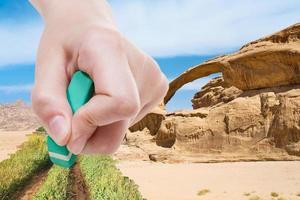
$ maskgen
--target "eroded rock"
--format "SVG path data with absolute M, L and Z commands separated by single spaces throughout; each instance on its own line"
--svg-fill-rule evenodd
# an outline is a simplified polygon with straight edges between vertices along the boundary
M 294 84 L 300 84 L 300 23 L 298 23 L 274 34 L 249 43 L 243 46 L 238 52 L 214 58 L 194 67 L 191 68 L 170 83 L 169 90 L 165 98 L 165 104 L 169 101 L 179 88 L 180 89 L 185 84 L 217 72 L 222 72 L 226 84 L 233 86 L 242 90 L 248 90 L 272 87 Z
M 295 155 L 299 155 L 300 127 L 300 85 L 282 86 L 244 92 L 238 89 L 234 89 L 237 92 L 229 93 L 222 92 L 230 88 L 224 82 L 222 78 L 215 78 L 209 83 L 199 92 L 195 96 L 197 99 L 202 98 L 207 93 L 213 93 L 206 103 L 197 105 L 199 108 L 192 111 L 184 111 L 166 114 L 166 117 L 156 135 L 156 143 L 163 147 L 172 147 L 183 152 L 198 153 L 232 153 L 250 155 L 269 153 L 272 152 L 282 154 L 282 150 Z M 227 93 L 233 99 L 228 101 L 223 101 L 219 96 L 225 97 Z M 190 115 L 193 113 L 207 113 L 200 115 Z

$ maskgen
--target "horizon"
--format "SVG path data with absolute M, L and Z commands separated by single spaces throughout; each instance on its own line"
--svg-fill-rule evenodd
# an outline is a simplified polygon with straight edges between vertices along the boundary
M 134 0 L 128 1 L 112 0 L 111 3 L 120 31 L 143 50 L 153 56 L 170 81 L 177 77 L 189 68 L 213 57 L 237 51 L 244 44 L 285 28 L 300 21 L 300 14 L 297 9 L 300 5 L 300 1 L 292 0 L 283 1 L 276 0 L 269 2 L 256 0 L 255 2 L 248 0 L 242 2 L 235 0 L 230 1 L 218 0 L 207 2 L 193 0 L 189 1 L 148 1 Z M 21 99 L 30 104 L 30 93 L 34 80 L 34 61 L 39 39 L 43 29 L 43 23 L 37 12 L 31 6 L 28 1 L 20 2 L 5 0 L 0 2 L 0 41 L 2 45 L 0 52 L 0 103 L 9 103 Z M 221 74 L 214 74 L 188 84 L 181 88 L 167 105 L 167 110 L 172 111 L 183 109 L 192 109 L 191 99 L 196 92 L 212 78 Z M 216 16 L 210 12 L 211 8 L 220 14 Z

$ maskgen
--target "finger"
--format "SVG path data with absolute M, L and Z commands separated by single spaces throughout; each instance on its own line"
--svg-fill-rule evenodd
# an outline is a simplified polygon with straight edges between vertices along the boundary
M 91 35 L 87 38 L 90 38 L 84 44 L 79 51 L 78 65 L 81 70 L 84 71 L 90 75 L 94 82 L 95 88 L 95 96 L 86 104 L 77 111 L 74 116 L 72 122 L 72 134 L 68 144 L 70 151 L 77 153 L 83 149 L 84 145 L 79 139 L 84 135 L 90 136 L 91 137 L 97 127 L 107 125 L 116 122 L 129 119 L 130 118 L 138 113 L 140 106 L 140 102 L 137 88 L 128 63 L 127 58 L 121 46 L 115 38 L 114 39 L 106 38 L 103 44 L 103 37 L 100 41 L 97 32 L 97 36 Z
M 46 129 L 48 133 L 53 139 L 57 143 L 64 146 L 67 142 L 70 134 L 71 124 L 71 118 L 72 114 L 67 99 L 66 95 L 66 91 L 68 80 L 65 67 L 66 63 L 63 50 L 58 48 L 51 47 L 50 45 L 45 45 L 41 44 L 38 55 L 35 72 L 35 82 L 34 87 L 32 93 L 32 102 L 33 110 L 41 120 Z
M 168 81 L 164 74 L 161 71 L 157 63 L 149 56 L 145 55 L 142 64 L 141 61 L 143 60 L 136 60 L 135 57 L 139 52 L 134 46 L 129 43 L 128 45 L 131 50 L 131 52 L 128 56 L 130 66 L 139 72 L 139 76 L 135 79 L 138 85 L 141 102 L 142 108 L 136 117 L 132 118 L 130 125 L 134 124 L 140 120 L 150 112 L 155 107 L 159 105 L 162 101 L 168 90 Z M 143 77 L 142 79 L 139 77 Z
M 128 123 L 128 121 L 119 121 L 121 122 L 116 122 L 112 124 L 100 127 L 96 130 L 95 134 L 90 138 L 89 139 L 84 148 L 82 152 L 82 153 L 87 154 L 113 154 L 118 148 L 122 142 L 124 138 L 126 131 Z

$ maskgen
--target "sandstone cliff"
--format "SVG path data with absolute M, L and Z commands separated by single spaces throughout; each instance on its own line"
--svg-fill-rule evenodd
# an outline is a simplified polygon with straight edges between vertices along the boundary
M 188 70 L 170 83 L 170 88 L 165 98 L 165 104 L 169 101 L 178 89 L 187 83 L 214 73 L 222 72 L 223 76 L 212 80 L 193 96 L 192 102 L 194 110 L 188 110 L 172 113 L 163 113 L 155 111 L 131 128 L 131 131 L 145 130 L 152 135 L 149 143 L 165 148 L 168 156 L 161 150 L 146 149 L 153 160 L 153 155 L 164 160 L 191 160 L 195 162 L 239 160 L 300 160 L 300 28 L 300 24 L 296 24 L 281 31 L 245 45 L 237 52 L 212 59 L 205 62 Z M 128 140 L 131 145 L 140 139 Z
M 216 152 L 222 153 L 226 152 L 240 154 L 267 154 L 286 151 L 291 154 L 300 156 L 300 85 L 293 85 L 267 88 L 263 89 L 247 91 L 242 91 L 234 87 L 224 87 L 224 81 L 222 77 L 211 80 L 199 93 L 197 93 L 192 101 L 197 109 L 192 112 L 199 115 L 192 115 L 188 113 L 172 113 L 168 114 L 157 133 L 156 138 L 157 144 L 166 147 L 174 147 L 183 151 L 204 153 L 203 152 L 211 153 Z

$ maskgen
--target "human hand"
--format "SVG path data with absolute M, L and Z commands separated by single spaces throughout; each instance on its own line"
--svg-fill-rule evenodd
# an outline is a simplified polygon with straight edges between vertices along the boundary
M 123 140 L 126 129 L 145 116 L 150 110 L 161 102 L 168 89 L 168 82 L 153 59 L 131 44 L 117 29 L 113 20 L 110 8 L 106 1 L 102 0 L 50 0 L 30 0 L 43 17 L 45 22 L 45 29 L 41 39 L 36 61 L 35 82 L 32 94 L 32 103 L 33 109 L 44 125 L 51 137 L 60 145 L 66 145 L 71 152 L 76 154 L 83 153 L 94 153 L 109 154 L 115 152 Z M 85 72 L 93 79 L 95 86 L 95 96 L 86 104 L 77 111 L 73 116 L 66 95 L 66 90 L 73 73 L 79 69 Z

